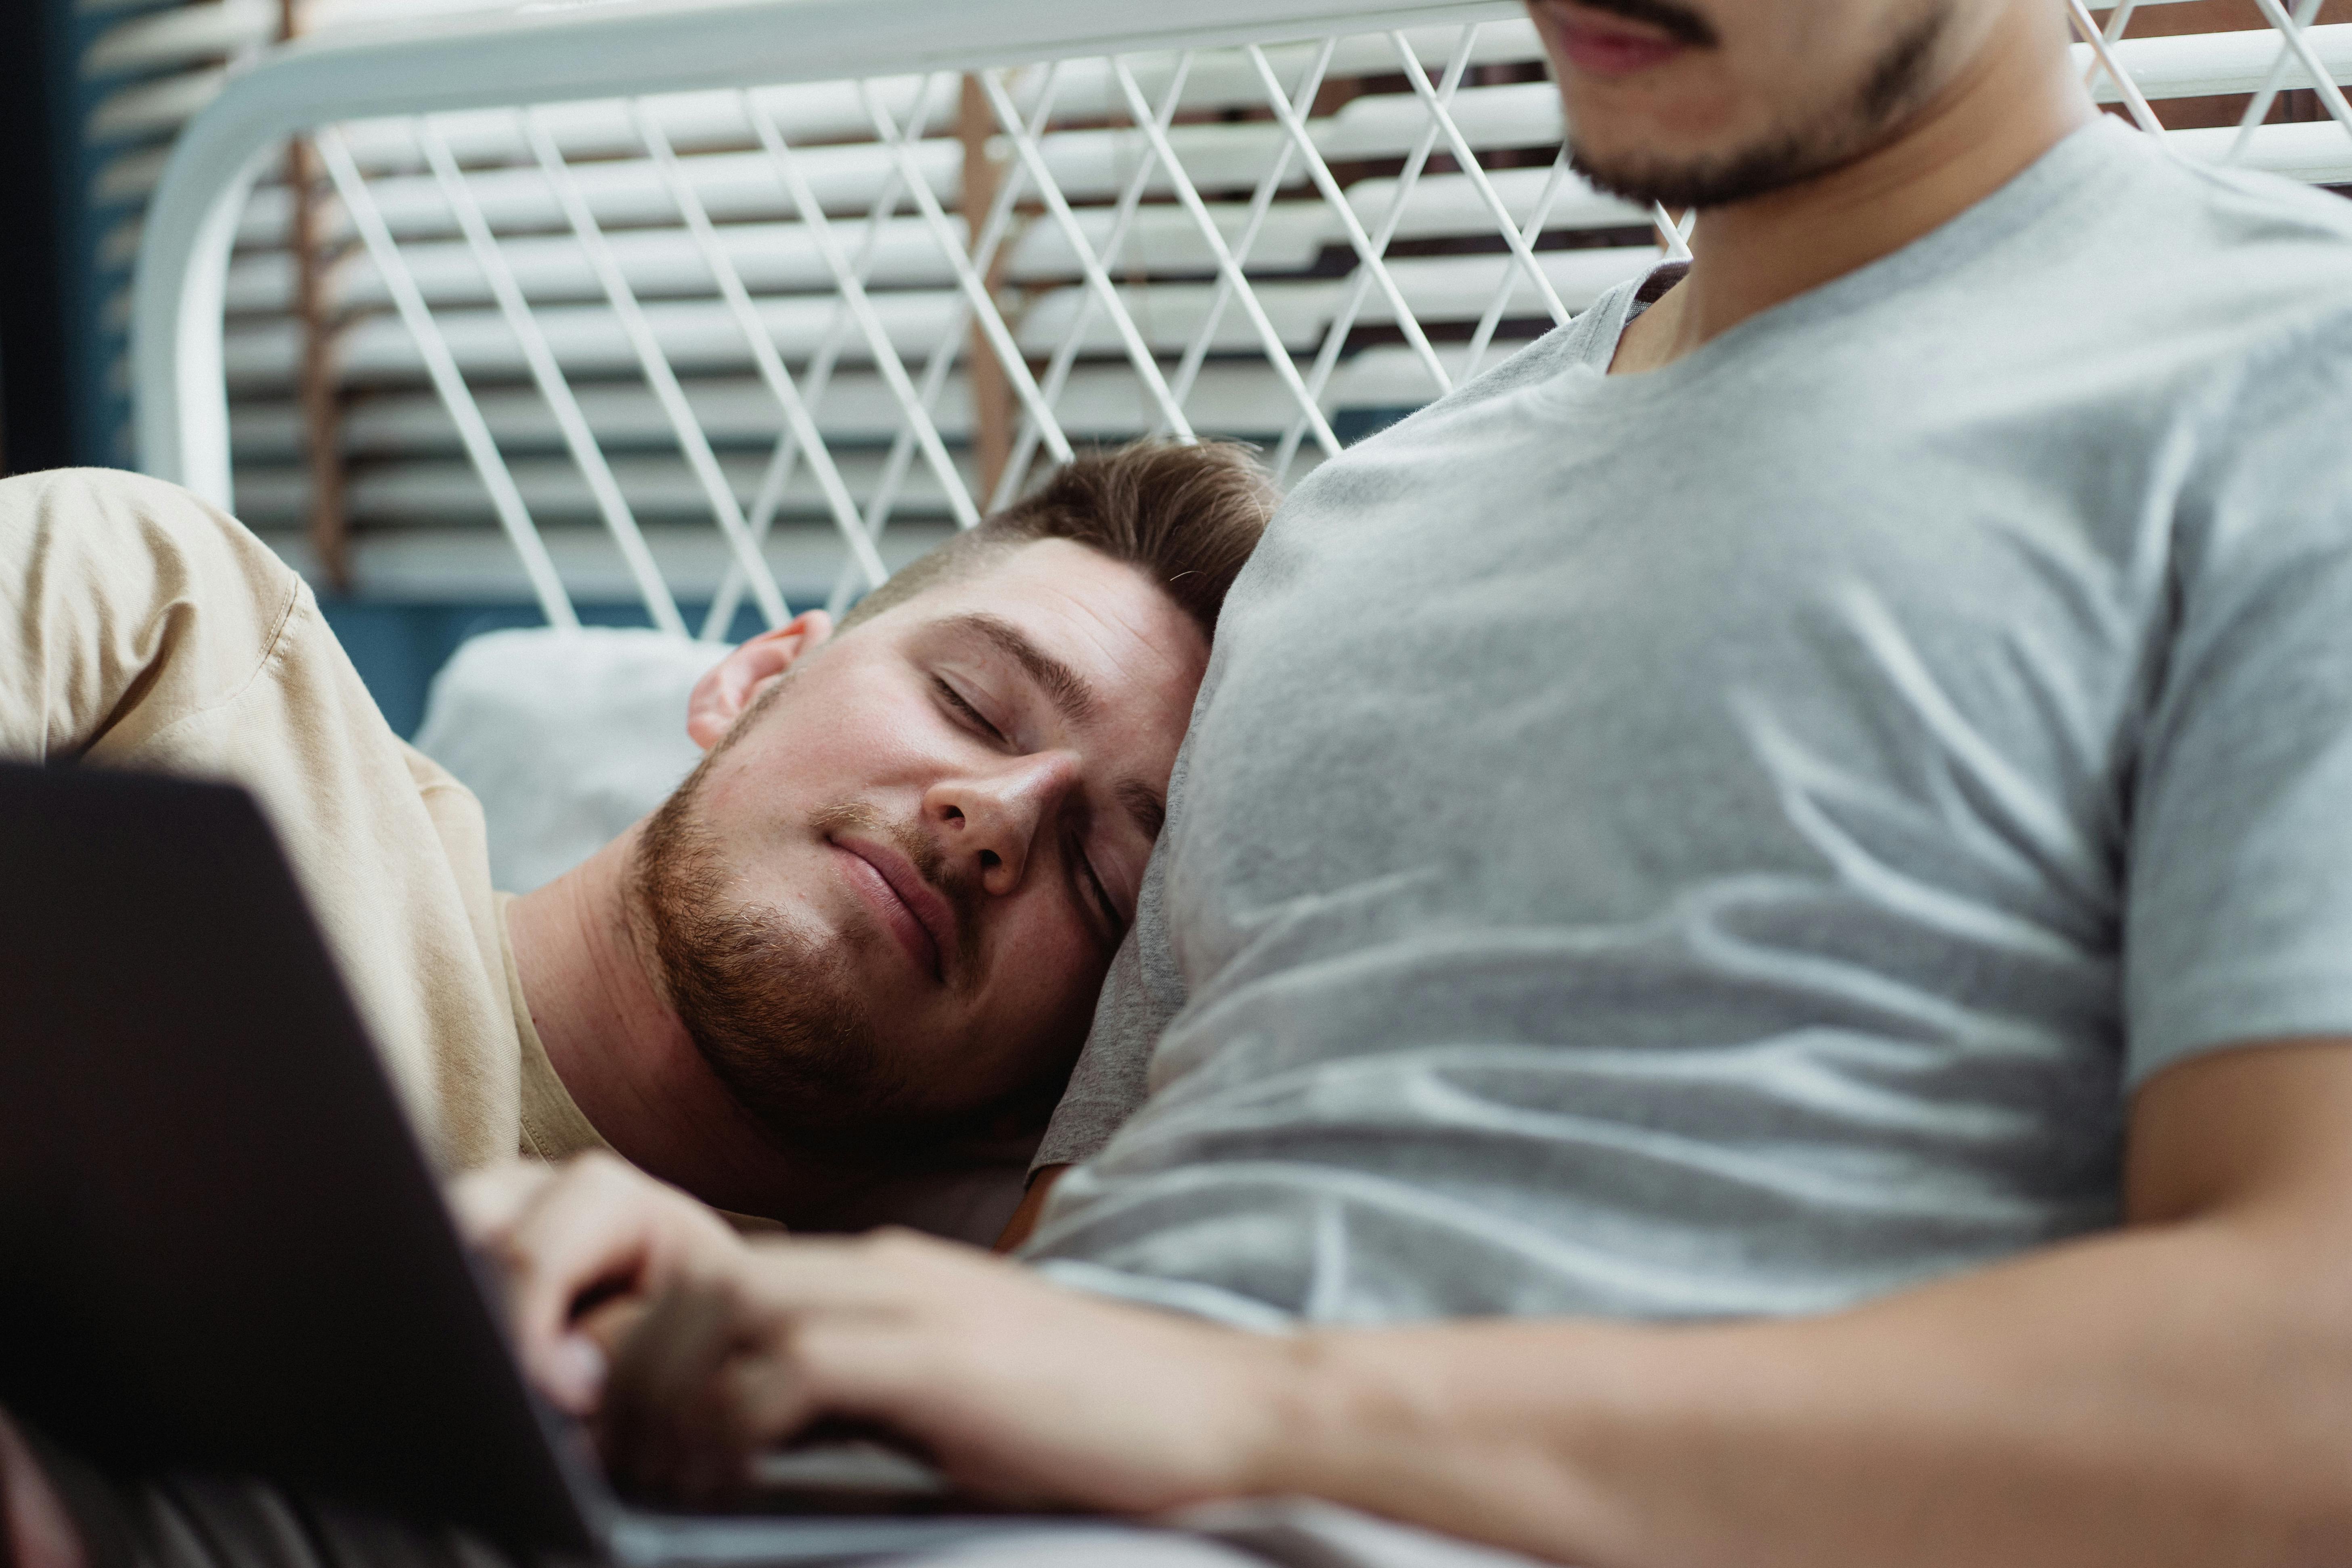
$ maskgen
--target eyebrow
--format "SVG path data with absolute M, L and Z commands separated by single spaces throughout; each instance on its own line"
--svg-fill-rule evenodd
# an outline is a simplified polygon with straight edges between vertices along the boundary
M 1044 652 L 1018 627 L 992 615 L 976 612 L 955 617 L 951 624 L 985 640 L 1014 661 L 1046 695 L 1065 719 L 1074 724 L 1088 722 L 1099 712 L 1101 705 L 1096 690 L 1069 666 Z
M 1007 621 L 984 612 L 973 612 L 953 618 L 952 626 L 982 638 L 1015 661 L 1045 692 L 1066 720 L 1075 724 L 1088 721 L 1100 711 L 1101 702 L 1094 688 L 1067 665 L 1041 650 L 1024 632 Z M 1165 822 L 1165 805 L 1160 792 L 1140 780 L 1129 778 L 1118 784 L 1113 793 L 1129 818 L 1146 838 L 1155 840 Z

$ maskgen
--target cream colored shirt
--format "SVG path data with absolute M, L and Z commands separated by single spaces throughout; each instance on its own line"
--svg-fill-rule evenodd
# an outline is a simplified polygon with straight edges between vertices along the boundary
M 446 1171 L 517 1152 L 551 1159 L 602 1143 L 557 1079 L 530 1020 L 505 933 L 505 901 L 490 889 L 480 807 L 463 785 L 391 731 L 300 578 L 238 522 L 173 486 L 123 472 L 70 469 L 0 481 L 0 756 L 97 764 L 236 782 L 255 794 L 283 844 L 350 989 L 428 1149 Z

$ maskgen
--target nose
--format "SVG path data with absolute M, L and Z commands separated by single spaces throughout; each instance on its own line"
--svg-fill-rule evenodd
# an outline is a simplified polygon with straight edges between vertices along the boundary
M 966 772 L 933 785 L 925 795 L 924 813 L 939 832 L 941 847 L 950 862 L 991 897 L 1003 897 L 1020 888 L 1042 832 L 1053 822 L 1081 778 L 1076 756 L 1066 751 L 1045 751 L 1003 759 L 1001 765 L 983 772 Z

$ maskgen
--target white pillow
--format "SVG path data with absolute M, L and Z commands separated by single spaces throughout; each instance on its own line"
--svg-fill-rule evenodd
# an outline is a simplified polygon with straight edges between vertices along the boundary
M 730 650 L 727 644 L 689 640 L 643 628 L 498 630 L 462 644 L 433 680 L 415 744 L 476 794 L 485 814 L 493 884 L 505 890 L 526 893 L 568 870 L 661 803 L 700 758 L 685 728 L 688 698 L 697 679 Z

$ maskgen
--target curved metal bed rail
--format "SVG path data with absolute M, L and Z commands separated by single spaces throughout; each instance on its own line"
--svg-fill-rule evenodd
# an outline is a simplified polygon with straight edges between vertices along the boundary
M 233 500 L 222 330 L 225 285 L 238 214 L 256 173 L 285 137 L 323 121 L 557 100 L 875 76 L 889 72 L 979 68 L 1112 52 L 1286 41 L 1330 32 L 1487 20 L 1524 14 L 1511 0 L 1185 0 L 1111 26 L 1098 0 L 960 0 L 947 8 L 909 0 L 530 0 L 504 10 L 410 26 L 355 30 L 279 47 L 241 71 L 180 136 L 146 217 L 134 282 L 131 337 L 139 464 L 225 507 Z

